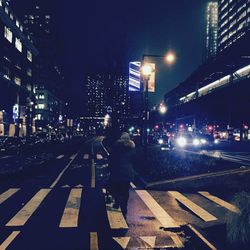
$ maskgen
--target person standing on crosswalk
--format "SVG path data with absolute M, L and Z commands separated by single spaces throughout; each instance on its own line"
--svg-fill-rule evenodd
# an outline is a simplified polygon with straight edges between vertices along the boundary
M 130 182 L 134 180 L 133 160 L 135 153 L 135 144 L 130 138 L 128 133 L 124 132 L 118 140 L 114 145 L 110 155 L 110 159 L 109 163 L 110 169 L 110 180 L 109 187 L 111 195 L 114 197 L 115 201 L 113 208 L 117 208 L 120 206 L 123 213 L 126 217 L 127 211 L 127 205 L 129 197 Z

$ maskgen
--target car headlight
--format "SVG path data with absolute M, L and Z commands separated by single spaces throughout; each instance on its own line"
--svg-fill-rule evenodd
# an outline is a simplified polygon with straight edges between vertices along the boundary
M 218 144 L 219 142 L 218 138 L 217 140 L 216 138 L 214 141 L 215 144 Z
M 159 139 L 158 142 L 161 146 L 164 142 L 163 139 Z
M 203 144 L 206 144 L 208 142 L 204 139 L 202 139 L 199 141 Z
M 187 142 L 186 138 L 182 137 L 179 137 L 177 140 L 177 144 L 181 147 L 182 147 L 186 146 Z
M 194 140 L 193 138 L 193 145 L 196 146 L 200 145 L 200 143 L 199 139 L 195 138 Z

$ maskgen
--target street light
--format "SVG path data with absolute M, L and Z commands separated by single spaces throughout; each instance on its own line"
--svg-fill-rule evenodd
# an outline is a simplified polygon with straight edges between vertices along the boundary
M 167 53 L 166 58 L 166 62 L 169 64 L 173 64 L 175 62 L 176 58 L 175 54 L 174 53 L 170 51 L 170 52 Z
M 159 111 L 161 114 L 165 114 L 167 112 L 167 108 L 164 104 L 160 104 Z
M 148 134 L 147 130 L 149 118 L 148 104 L 149 94 L 149 81 L 152 74 L 154 70 L 150 64 L 144 64 L 145 60 L 146 57 L 153 58 L 161 58 L 165 59 L 168 65 L 170 65 L 174 63 L 176 59 L 174 52 L 170 51 L 165 55 L 160 55 L 144 54 L 142 58 L 142 65 L 141 72 L 143 76 L 143 80 L 145 85 L 144 90 L 145 88 L 145 107 L 144 126 L 144 130 L 143 128 L 144 136 L 144 145 L 145 157 L 147 157 L 147 150 L 148 138 Z M 160 112 L 164 114 L 167 110 L 167 108 L 163 106 Z

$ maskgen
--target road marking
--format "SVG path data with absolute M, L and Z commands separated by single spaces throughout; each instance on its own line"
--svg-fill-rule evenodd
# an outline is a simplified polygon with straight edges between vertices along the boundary
M 20 233 L 20 231 L 13 231 L 7 238 L 0 246 L 0 250 L 4 250 L 8 248 L 8 247 Z
M 9 155 L 5 156 L 4 156 L 0 158 L 1 159 L 5 159 L 13 157 Z
M 218 220 L 217 219 L 217 218 L 211 214 L 209 213 L 205 210 L 197 205 L 186 197 L 180 193 L 176 191 L 169 191 L 168 193 L 170 194 L 177 200 L 189 209 L 199 217 L 205 221 L 207 222 L 212 221 Z
M 58 176 L 55 181 L 54 181 L 50 187 L 50 188 L 54 188 L 61 178 L 65 172 L 70 166 L 71 164 L 74 160 L 78 154 L 79 153 L 72 155 L 70 159 L 71 159 L 70 161 Z
M 62 159 L 64 156 L 65 155 L 60 155 L 55 159 Z
M 18 188 L 16 189 L 9 189 L 5 192 L 0 195 L 0 204 L 1 204 L 13 195 L 21 189 Z
M 95 164 L 94 159 L 92 159 L 91 168 L 91 188 L 95 188 Z
M 151 237 L 150 236 L 148 237 L 140 237 L 145 243 L 146 241 L 147 247 L 154 248 L 155 247 L 156 237 L 155 236 Z
M 104 157 L 100 154 L 98 154 L 96 155 L 97 159 L 98 160 L 102 160 L 103 158 Z
M 130 237 L 113 237 L 113 241 L 114 240 L 124 249 L 126 249 L 130 240 Z
M 78 225 L 78 218 L 81 201 L 82 189 L 72 189 L 69 195 L 68 199 L 59 227 L 63 228 L 68 227 L 66 228 L 73 227 L 77 227 Z
M 143 201 L 151 211 L 158 220 L 162 225 L 165 228 L 178 228 L 180 227 L 168 213 L 161 207 L 147 191 L 143 190 L 136 190 L 136 192 Z
M 184 248 L 183 242 L 182 242 L 180 238 L 177 234 L 174 234 L 170 235 L 170 236 L 173 241 L 175 245 L 175 247 L 180 248 Z
M 60 187 L 64 188 L 70 188 L 70 186 L 68 185 L 64 185 Z
M 98 244 L 98 237 L 97 232 L 90 232 L 90 250 L 97 250 L 99 249 Z
M 199 192 L 199 194 L 200 194 L 208 199 L 221 206 L 224 207 L 232 212 L 239 214 L 240 212 L 239 208 L 238 208 L 235 206 L 217 197 L 212 195 L 208 192 Z
M 104 145 L 103 146 L 103 141 L 102 139 L 101 144 L 108 157 L 110 155 L 108 151 Z
M 136 188 L 135 184 L 132 182 L 130 182 L 130 186 L 134 189 Z
M 197 229 L 195 229 L 192 225 L 188 224 L 188 226 L 201 240 L 212 250 L 217 250 L 217 248 L 204 237 Z
M 83 158 L 84 160 L 88 160 L 89 158 L 89 154 L 84 154 Z
M 44 200 L 51 190 L 52 189 L 40 189 L 27 204 L 5 225 L 8 226 L 23 226 L 28 220 L 40 205 L 42 202 Z
M 114 209 L 111 204 L 106 204 L 106 209 L 109 222 L 111 230 L 112 229 L 128 229 L 128 226 L 120 208 L 118 209 Z
M 76 188 L 83 188 L 83 185 L 79 184 L 74 187 Z

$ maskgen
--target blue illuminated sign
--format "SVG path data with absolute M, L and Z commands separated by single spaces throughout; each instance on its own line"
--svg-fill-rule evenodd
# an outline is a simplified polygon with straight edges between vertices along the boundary
M 141 89 L 140 78 L 140 74 L 141 62 L 137 62 L 139 61 L 135 62 L 130 62 L 129 65 L 129 91 L 140 91 Z

